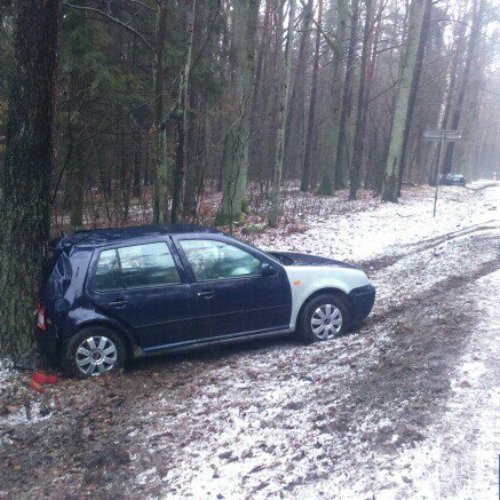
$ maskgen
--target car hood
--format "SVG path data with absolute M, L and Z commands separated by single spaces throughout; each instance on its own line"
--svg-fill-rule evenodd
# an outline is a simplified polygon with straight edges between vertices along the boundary
M 290 252 L 277 252 L 273 251 L 268 253 L 278 258 L 283 265 L 288 266 L 292 265 L 299 266 L 332 266 L 353 269 L 362 269 L 358 266 L 354 265 L 332 259 L 326 258 L 324 257 L 306 254 Z

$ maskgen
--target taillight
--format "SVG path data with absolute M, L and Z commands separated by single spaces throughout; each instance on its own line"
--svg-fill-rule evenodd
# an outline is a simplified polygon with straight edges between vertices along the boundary
M 36 326 L 42 331 L 46 331 L 46 320 L 45 309 L 43 305 L 44 304 L 39 303 L 38 306 L 38 313 L 37 317 Z

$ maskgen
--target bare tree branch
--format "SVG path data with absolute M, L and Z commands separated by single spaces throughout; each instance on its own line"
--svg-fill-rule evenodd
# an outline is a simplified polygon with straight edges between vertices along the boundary
M 77 10 L 81 10 L 88 11 L 96 13 L 105 18 L 124 28 L 132 33 L 139 38 L 148 49 L 153 52 L 152 46 L 142 34 L 128 24 L 113 16 L 107 13 L 96 8 L 91 7 L 87 6 L 82 6 L 74 5 L 63 1 L 63 6 Z
M 329 34 L 323 30 L 323 29 L 317 21 L 313 15 L 311 19 L 316 28 L 321 34 L 325 39 L 325 40 L 332 49 L 335 49 L 335 38 L 334 36 Z M 308 8 L 304 0 L 300 0 L 300 2 L 303 8 L 306 9 Z

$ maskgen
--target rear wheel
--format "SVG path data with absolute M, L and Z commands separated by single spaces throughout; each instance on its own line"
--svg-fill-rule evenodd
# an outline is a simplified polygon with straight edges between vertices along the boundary
M 126 347 L 120 335 L 105 327 L 96 326 L 85 328 L 70 338 L 64 343 L 61 354 L 61 364 L 64 371 L 67 375 L 82 378 L 101 374 L 120 369 L 124 367 L 126 358 Z
M 347 330 L 349 322 L 347 302 L 342 296 L 334 294 L 322 294 L 315 297 L 308 302 L 304 308 L 301 315 L 299 332 L 303 340 L 307 342 L 314 342 L 328 340 L 341 335 Z

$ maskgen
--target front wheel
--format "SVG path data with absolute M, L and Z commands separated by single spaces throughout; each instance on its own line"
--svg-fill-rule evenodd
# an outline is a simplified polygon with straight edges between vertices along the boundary
M 347 304 L 344 298 L 338 295 L 332 294 L 321 294 L 309 301 L 304 308 L 301 314 L 299 332 L 303 340 L 307 342 L 314 342 L 328 340 L 341 335 L 347 330 L 349 322 Z
M 82 378 L 101 374 L 112 371 L 118 370 L 124 367 L 126 358 L 126 348 L 121 337 L 113 331 L 103 327 L 98 326 L 94 327 L 85 328 L 70 338 L 64 343 L 61 355 L 61 364 L 64 371 L 67 375 Z

